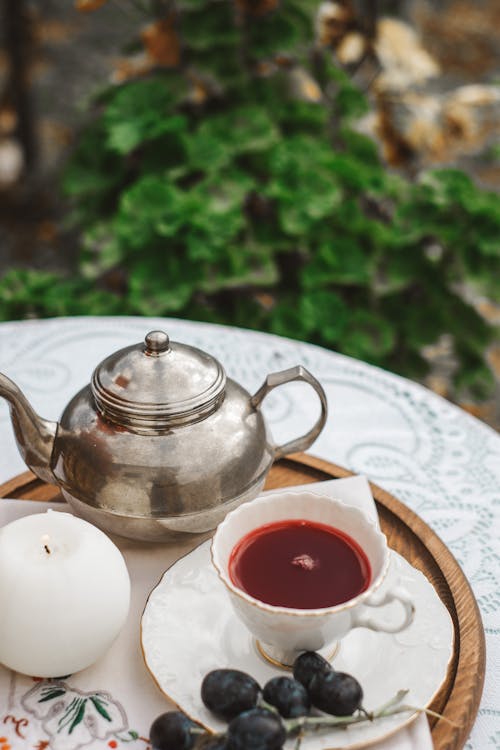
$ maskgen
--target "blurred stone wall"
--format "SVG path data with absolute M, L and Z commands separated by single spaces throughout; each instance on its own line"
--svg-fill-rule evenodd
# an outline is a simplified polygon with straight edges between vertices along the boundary
M 60 170 L 86 118 L 85 106 L 91 96 L 109 80 L 110 72 L 123 44 L 140 22 L 140 16 L 131 10 L 126 2 L 108 3 L 96 13 L 79 13 L 72 2 L 65 0 L 45 0 L 38 2 L 23 0 L 0 0 L 0 273 L 13 265 L 43 268 L 64 268 L 70 266 L 76 250 L 70 236 L 58 236 L 58 220 L 63 210 L 55 188 Z M 22 92 L 19 80 L 19 62 L 12 59 L 12 29 L 21 26 L 22 37 L 20 53 L 23 61 Z M 33 143 L 26 144 L 26 133 L 18 113 L 20 96 L 27 104 Z M 13 86 L 13 70 L 17 67 L 18 74 Z
M 418 31 L 426 49 L 438 63 L 440 71 L 439 77 L 434 83 L 436 90 L 444 96 L 463 90 L 462 98 L 458 96 L 455 140 L 454 163 L 474 176 L 476 180 L 486 188 L 500 190 L 500 155 L 495 148 L 500 142 L 500 1 L 492 0 L 407 0 L 406 7 L 408 18 Z

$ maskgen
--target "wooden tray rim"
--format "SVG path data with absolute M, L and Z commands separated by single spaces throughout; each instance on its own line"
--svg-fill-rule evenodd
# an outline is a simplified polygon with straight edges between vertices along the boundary
M 436 568 L 440 571 L 454 605 L 455 610 L 448 608 L 453 621 L 455 636 L 454 650 L 456 656 L 447 680 L 449 686 L 442 711 L 444 718 L 431 723 L 432 739 L 437 750 L 461 750 L 466 742 L 478 711 L 484 682 L 486 655 L 484 630 L 477 602 L 467 579 L 452 553 L 435 532 L 413 511 L 393 495 L 372 482 L 369 482 L 376 503 L 397 518 L 399 523 L 403 523 L 430 555 Z M 355 476 L 353 472 L 324 459 L 303 453 L 292 454 L 281 461 L 282 465 L 291 464 L 318 472 L 334 479 Z M 0 485 L 0 498 L 15 496 L 19 491 L 29 492 L 44 485 L 31 471 L 26 471 Z M 457 715 L 464 717 L 461 724 L 449 723 Z M 467 696 L 467 704 L 465 707 L 463 695 Z M 476 656 L 471 662 L 470 653 Z M 445 571 L 453 571 L 453 576 Z

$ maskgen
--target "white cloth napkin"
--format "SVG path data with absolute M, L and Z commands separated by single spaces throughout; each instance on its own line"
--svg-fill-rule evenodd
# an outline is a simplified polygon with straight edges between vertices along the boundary
M 147 750 L 149 725 L 157 715 L 172 708 L 157 689 L 144 664 L 140 644 L 140 621 L 147 597 L 167 567 L 200 542 L 200 538 L 171 546 L 133 542 L 115 537 L 114 541 L 124 554 L 132 582 L 131 608 L 126 625 L 107 654 L 95 664 L 79 673 L 50 684 L 54 687 L 50 699 L 40 700 L 49 683 L 13 673 L 0 665 L 0 750 L 79 750 L 112 750 L 116 749 Z M 362 476 L 305 485 L 303 489 L 320 492 L 359 507 L 377 521 L 376 509 L 367 480 Z M 427 720 L 422 714 L 409 726 L 383 742 L 372 746 L 376 750 L 429 750 L 433 747 Z M 21 516 L 47 511 L 48 507 L 68 511 L 68 506 L 30 501 L 0 500 L 0 527 Z M 85 702 L 84 718 L 71 728 L 73 722 L 61 721 L 62 717 L 70 714 L 75 701 Z

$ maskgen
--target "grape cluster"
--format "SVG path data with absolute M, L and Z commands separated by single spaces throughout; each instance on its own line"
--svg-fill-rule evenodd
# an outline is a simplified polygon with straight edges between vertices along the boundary
M 361 707 L 363 695 L 361 687 L 355 678 L 345 673 L 335 671 L 325 659 L 315 652 L 305 652 L 296 659 L 293 668 L 293 677 L 281 676 L 270 679 L 262 689 L 253 677 L 241 671 L 232 669 L 218 669 L 208 673 L 202 681 L 201 696 L 204 705 L 217 716 L 229 722 L 226 733 L 218 735 L 211 735 L 180 711 L 167 712 L 158 717 L 151 726 L 150 739 L 154 750 L 190 750 L 196 745 L 202 750 L 281 750 L 288 735 L 305 728 L 304 722 L 312 707 L 337 717 L 350 716 Z

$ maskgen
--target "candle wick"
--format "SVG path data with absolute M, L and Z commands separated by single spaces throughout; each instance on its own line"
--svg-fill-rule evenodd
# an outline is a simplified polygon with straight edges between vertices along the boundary
M 49 546 L 48 546 L 50 541 L 50 537 L 48 534 L 44 534 L 41 539 L 42 542 L 44 547 L 45 552 L 49 555 L 51 554 L 51 550 Z

